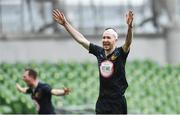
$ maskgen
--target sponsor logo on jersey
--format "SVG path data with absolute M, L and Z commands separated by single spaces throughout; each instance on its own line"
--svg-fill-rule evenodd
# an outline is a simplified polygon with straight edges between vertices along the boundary
M 101 62 L 100 67 L 100 71 L 101 75 L 105 78 L 108 78 L 113 74 L 114 70 L 114 66 L 112 62 L 108 60 L 104 60 L 106 61 Z

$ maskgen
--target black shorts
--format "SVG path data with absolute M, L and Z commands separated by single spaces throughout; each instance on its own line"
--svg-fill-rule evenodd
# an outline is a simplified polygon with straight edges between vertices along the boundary
M 96 104 L 96 114 L 127 114 L 127 105 L 125 96 L 120 96 L 120 97 L 111 99 L 107 98 L 98 98 L 98 100 Z

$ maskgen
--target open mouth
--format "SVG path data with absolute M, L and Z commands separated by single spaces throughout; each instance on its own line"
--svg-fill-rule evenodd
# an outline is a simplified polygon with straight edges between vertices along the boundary
M 110 46 L 110 43 L 103 43 L 103 46 Z
M 110 47 L 110 44 L 103 44 L 103 46 L 105 49 Z

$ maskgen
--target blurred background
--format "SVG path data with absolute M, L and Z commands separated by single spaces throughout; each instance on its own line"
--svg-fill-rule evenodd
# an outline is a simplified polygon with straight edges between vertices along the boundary
M 38 71 L 40 79 L 55 88 L 69 87 L 73 90 L 70 95 L 63 97 L 53 97 L 53 102 L 56 108 L 57 113 L 88 113 L 93 114 L 99 91 L 98 70 L 96 59 L 93 55 L 89 55 L 87 51 L 75 42 L 63 27 L 54 22 L 52 18 L 52 9 L 59 9 L 64 12 L 66 17 L 72 25 L 86 37 L 89 41 L 101 46 L 101 37 L 105 28 L 112 27 L 116 29 L 119 35 L 118 46 L 123 45 L 127 32 L 127 27 L 125 19 L 125 15 L 128 10 L 133 10 L 134 14 L 134 36 L 130 54 L 127 61 L 126 70 L 129 86 L 126 93 L 128 108 L 128 113 L 144 113 L 148 114 L 155 113 L 180 114 L 180 90 L 177 89 L 180 84 L 180 15 L 179 0 L 104 0 L 0 0 L 0 93 L 0 113 L 35 113 L 35 106 L 30 97 L 19 93 L 15 87 L 15 83 L 19 82 L 22 86 L 26 85 L 20 80 L 25 67 L 31 67 Z

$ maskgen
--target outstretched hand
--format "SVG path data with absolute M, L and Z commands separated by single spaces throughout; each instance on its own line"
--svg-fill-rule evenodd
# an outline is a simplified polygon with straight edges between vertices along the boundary
M 22 87 L 17 83 L 16 82 L 16 86 L 17 90 L 21 92 Z
M 129 10 L 131 11 L 128 11 L 127 15 L 126 13 L 126 22 L 128 25 L 128 27 L 132 27 L 133 25 L 133 11 Z
M 70 89 L 68 88 L 63 88 L 65 96 L 66 95 L 70 93 Z
M 16 84 L 16 88 L 19 89 L 20 87 L 20 86 L 17 82 Z
M 52 16 L 53 14 L 53 19 L 60 24 L 64 26 L 66 22 L 67 22 L 65 17 L 64 14 L 57 9 L 53 10 Z

